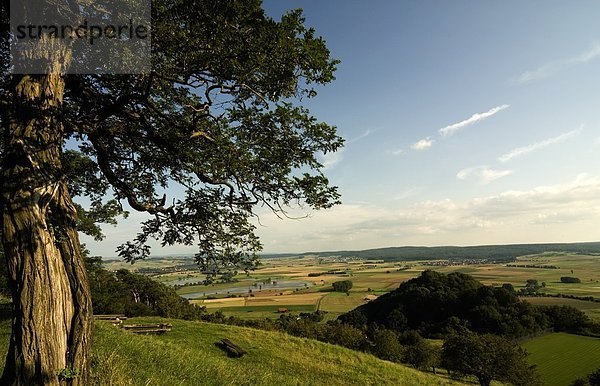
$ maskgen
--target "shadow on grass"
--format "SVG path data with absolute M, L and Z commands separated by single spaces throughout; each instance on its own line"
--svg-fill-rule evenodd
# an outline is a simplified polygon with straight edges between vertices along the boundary
M 8 300 L 4 299 L 0 299 L 0 321 L 9 320 L 12 318 L 12 303 Z

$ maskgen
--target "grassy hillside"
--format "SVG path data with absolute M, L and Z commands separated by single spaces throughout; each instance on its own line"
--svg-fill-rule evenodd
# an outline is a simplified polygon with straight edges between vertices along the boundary
M 522 345 L 530 354 L 529 359 L 532 364 L 536 364 L 545 386 L 565 386 L 570 385 L 573 380 L 583 377 L 592 372 L 600 367 L 600 339 L 561 333 L 557 333 L 538 337 L 526 342 Z
M 380 360 L 372 356 L 325 343 L 292 337 L 284 334 L 230 326 L 154 318 L 137 318 L 130 322 L 168 322 L 173 324 L 173 331 L 162 336 L 140 336 L 125 332 L 105 323 L 97 322 L 94 338 L 94 385 L 142 385 L 146 386 L 207 385 L 324 385 L 398 385 L 449 385 L 458 384 L 453 381 L 427 374 L 396 364 Z M 240 359 L 231 359 L 213 343 L 223 338 L 229 338 L 247 350 L 249 354 Z M 8 342 L 8 332 L 9 324 L 3 321 L 0 325 L 0 351 L 5 352 Z

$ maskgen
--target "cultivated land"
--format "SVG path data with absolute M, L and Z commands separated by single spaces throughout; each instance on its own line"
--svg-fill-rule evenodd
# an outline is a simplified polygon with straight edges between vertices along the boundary
M 600 367 L 600 339 L 561 333 L 550 334 L 535 338 L 524 343 L 523 346 L 530 354 L 529 359 L 531 363 L 537 365 L 545 386 L 565 386 L 569 385 L 576 379 L 584 376 L 596 370 Z
M 162 336 L 142 336 L 123 331 L 104 322 L 96 322 L 93 350 L 93 385 L 101 386 L 112 385 L 168 386 L 187 385 L 416 385 L 457 385 L 462 384 L 439 376 L 417 371 L 401 365 L 381 360 L 371 355 L 324 343 L 290 336 L 285 334 L 224 325 L 155 318 L 132 318 L 127 323 L 172 323 L 174 330 Z M 224 338 L 228 338 L 247 350 L 248 354 L 239 359 L 230 358 L 214 344 Z M 5 354 L 8 346 L 10 326 L 9 320 L 0 321 L 0 354 Z
M 546 285 L 540 292 L 550 295 L 559 294 L 600 298 L 600 256 L 569 253 L 544 253 L 519 257 L 515 262 L 503 263 L 478 263 L 472 260 L 422 260 L 390 262 L 334 256 L 325 257 L 309 256 L 264 259 L 262 265 L 248 275 L 241 274 L 236 277 L 237 282 L 206 285 L 189 285 L 202 282 L 204 278 L 196 269 L 189 269 L 189 261 L 179 259 L 170 263 L 168 259 L 150 260 L 132 267 L 143 272 L 152 269 L 154 273 L 165 269 L 170 273 L 158 274 L 152 277 L 166 284 L 188 284 L 178 289 L 179 294 L 207 307 L 211 311 L 220 310 L 226 314 L 246 318 L 279 317 L 279 308 L 286 308 L 291 311 L 308 312 L 319 310 L 327 312 L 326 318 L 331 319 L 360 305 L 372 298 L 397 288 L 400 283 L 417 276 L 425 269 L 432 269 L 446 273 L 457 271 L 468 274 L 489 285 L 513 284 L 517 290 L 523 288 L 527 279 L 535 279 Z M 529 297 L 525 299 L 535 304 L 549 304 L 570 305 L 585 311 L 590 317 L 600 319 L 600 303 L 563 298 L 539 298 Z M 351 280 L 354 285 L 348 295 L 331 292 L 331 283 L 340 280 Z M 561 276 L 573 276 L 581 279 L 581 283 L 565 284 L 560 281 Z M 107 269 L 120 268 L 122 263 L 108 262 Z

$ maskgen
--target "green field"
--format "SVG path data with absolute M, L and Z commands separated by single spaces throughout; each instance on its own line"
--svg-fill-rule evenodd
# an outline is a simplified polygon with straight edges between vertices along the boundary
M 127 321 L 131 323 L 166 322 L 173 324 L 173 331 L 161 336 L 141 336 L 126 332 L 106 323 L 98 322 L 95 329 L 93 352 L 93 386 L 120 386 L 129 385 L 138 386 L 263 385 L 454 385 L 459 383 L 431 374 L 423 373 L 407 367 L 378 359 L 371 355 L 324 343 L 290 336 L 285 334 L 224 325 L 155 318 L 137 318 Z M 230 358 L 214 344 L 223 338 L 229 338 L 247 350 L 249 354 L 239 359 Z M 0 324 L 0 353 L 4 354 L 7 348 L 9 323 L 3 320 Z
M 339 315 L 357 307 L 365 303 L 365 293 L 359 292 L 350 292 L 348 296 L 344 293 L 339 293 L 331 292 L 322 298 L 319 305 L 319 310 L 327 312 L 327 320 L 336 319 Z
M 326 321 L 332 319 L 366 302 L 367 297 L 384 294 L 398 287 L 401 283 L 417 276 L 424 270 L 430 269 L 446 273 L 457 272 L 468 274 L 487 285 L 513 284 L 517 290 L 523 287 L 528 279 L 535 279 L 546 286 L 540 291 L 547 294 L 559 294 L 600 297 L 600 256 L 547 252 L 542 254 L 522 256 L 509 266 L 505 263 L 498 264 L 470 262 L 448 264 L 443 261 L 419 260 L 395 262 L 354 258 L 343 258 L 339 256 L 301 256 L 264 259 L 256 270 L 237 275 L 233 283 L 217 283 L 209 285 L 187 285 L 176 290 L 180 295 L 199 294 L 193 302 L 203 304 L 211 311 L 221 310 L 228 315 L 251 319 L 267 317 L 278 318 L 277 308 L 287 308 L 294 311 L 304 312 L 318 310 L 327 311 Z M 196 269 L 180 269 L 192 261 L 179 258 L 172 261 L 170 266 L 177 271 L 151 276 L 156 280 L 167 284 L 201 282 L 205 277 Z M 592 318 L 600 321 L 600 303 L 586 302 L 568 299 L 542 300 L 538 298 L 526 298 L 533 303 L 571 305 L 584 311 Z M 134 265 L 134 269 L 169 269 L 169 259 L 163 258 L 144 261 Z M 280 289 L 270 288 L 262 283 L 269 280 L 276 281 L 310 283 L 309 287 Z M 349 295 L 331 293 L 331 283 L 340 280 L 350 280 L 354 283 Z M 230 302 L 204 302 L 209 297 L 225 298 L 229 296 L 235 296 L 245 300 Z M 560 276 L 574 276 L 581 279 L 581 283 L 569 284 L 561 283 Z M 111 261 L 107 265 L 108 269 L 122 268 L 122 262 Z M 525 265 L 554 266 L 560 269 L 529 268 Z M 224 292 L 217 295 L 210 293 L 219 290 Z M 298 296 L 309 294 L 322 296 Z
M 457 271 L 468 274 L 488 285 L 512 284 L 518 289 L 523 287 L 528 279 L 535 279 L 546 284 L 543 293 L 600 297 L 600 258 L 596 256 L 562 253 L 544 253 L 520 257 L 510 268 L 507 264 L 475 263 L 452 265 L 432 265 L 431 261 L 416 261 L 390 262 L 342 258 L 333 256 L 327 257 L 307 256 L 265 259 L 259 267 L 247 275 L 242 273 L 236 277 L 237 282 L 216 284 L 207 286 L 194 285 L 178 288 L 178 293 L 182 295 L 198 292 L 234 288 L 246 289 L 243 294 L 238 292 L 236 296 L 244 297 L 246 301 L 220 305 L 204 303 L 211 310 L 220 309 L 228 314 L 244 318 L 278 317 L 278 313 L 265 309 L 257 309 L 252 306 L 272 306 L 276 309 L 282 307 L 304 311 L 320 309 L 329 312 L 327 319 L 332 319 L 364 303 L 368 295 L 380 295 L 396 288 L 403 282 L 419 275 L 423 270 L 431 269 L 446 273 Z M 295 289 L 268 290 L 264 286 L 262 292 L 251 284 L 269 280 L 307 282 L 312 284 L 309 288 Z M 584 310 L 591 318 L 600 319 L 600 303 L 572 301 L 567 298 L 550 304 L 568 304 Z M 179 272 L 155 276 L 157 280 L 167 283 L 183 279 L 201 281 L 203 277 L 195 270 Z M 349 296 L 330 292 L 332 283 L 340 280 L 351 280 L 354 284 Z M 560 276 L 574 276 L 581 279 L 582 283 L 568 284 L 560 282 Z M 304 302 L 298 302 L 298 294 L 321 293 L 325 296 L 306 297 Z M 536 268 L 526 268 L 525 265 L 556 266 L 560 269 Z M 226 297 L 225 293 L 216 297 Z M 254 289 L 251 295 L 248 288 Z M 160 261 L 164 268 L 165 261 Z
M 565 386 L 570 385 L 573 380 L 583 377 L 599 368 L 600 368 L 600 339 L 561 333 L 554 333 L 535 338 L 526 342 L 522 345 L 529 353 L 529 359 L 531 363 L 537 365 L 539 373 L 541 374 L 544 385 L 551 386 Z

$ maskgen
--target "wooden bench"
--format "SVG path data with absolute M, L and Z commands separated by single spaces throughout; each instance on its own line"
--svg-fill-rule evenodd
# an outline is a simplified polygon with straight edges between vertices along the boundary
M 138 334 L 163 334 L 172 330 L 172 324 L 166 324 L 160 323 L 162 324 L 144 324 L 122 325 L 121 327 L 122 329 Z
M 217 346 L 226 351 L 230 357 L 239 358 L 248 353 L 247 352 L 247 351 L 242 348 L 228 339 L 221 339 L 217 344 Z
M 114 325 L 120 325 L 128 318 L 124 315 L 117 314 L 115 315 L 94 315 L 95 320 L 100 320 L 107 321 L 113 324 Z

